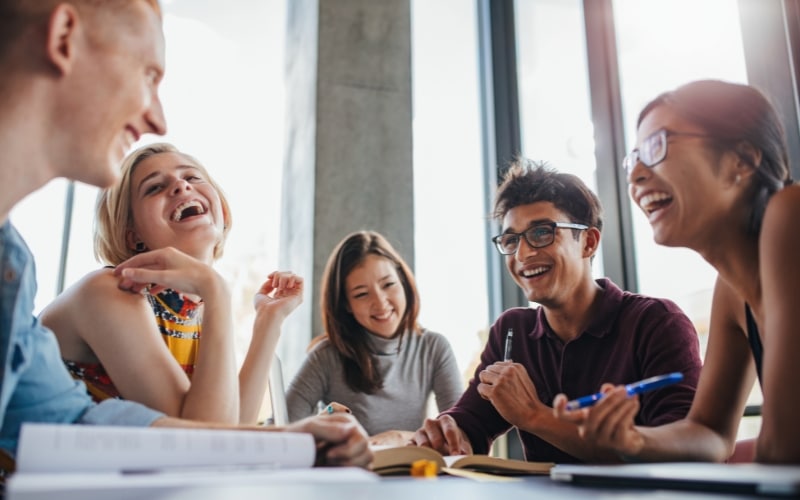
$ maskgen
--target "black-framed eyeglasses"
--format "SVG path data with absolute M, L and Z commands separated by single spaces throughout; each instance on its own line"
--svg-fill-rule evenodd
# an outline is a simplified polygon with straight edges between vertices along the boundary
M 705 138 L 712 137 L 706 134 L 673 131 L 662 128 L 645 138 L 642 142 L 639 148 L 634 149 L 623 159 L 622 166 L 628 177 L 639 161 L 648 168 L 653 167 L 665 159 L 668 147 L 668 138 L 672 136 L 679 136 Z
M 582 224 L 559 222 L 546 222 L 534 225 L 520 233 L 507 232 L 493 237 L 492 240 L 495 244 L 498 251 L 503 255 L 511 255 L 516 253 L 518 249 L 521 237 L 524 237 L 527 243 L 534 248 L 540 248 L 548 246 L 554 242 L 556 228 L 564 228 L 582 230 L 588 229 L 588 226 Z

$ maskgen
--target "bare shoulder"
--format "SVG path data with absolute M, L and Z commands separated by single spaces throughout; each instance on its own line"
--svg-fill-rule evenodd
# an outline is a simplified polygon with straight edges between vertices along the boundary
M 800 247 L 800 233 L 796 230 L 797 218 L 800 213 L 800 185 L 789 186 L 774 194 L 770 200 L 766 208 L 759 237 L 759 244 L 762 278 L 765 273 L 773 278 L 781 278 L 781 280 L 793 279 L 797 274 L 790 274 L 800 272 L 800 267 L 796 258 L 797 252 Z M 785 271 L 789 275 L 782 275 Z
M 96 322 L 102 319 L 107 314 L 118 315 L 120 311 L 130 310 L 136 310 L 146 306 L 146 300 L 144 296 L 120 290 L 117 285 L 119 279 L 113 275 L 113 269 L 103 268 L 91 272 L 59 295 L 42 313 L 42 321 L 49 327 L 55 330 L 54 326 L 59 326 L 63 329 L 67 325 L 71 325 L 82 330 L 86 321 Z
M 727 282 L 718 276 L 715 283 L 712 301 L 712 319 L 720 331 L 731 331 L 744 332 L 745 317 L 744 313 L 745 303 L 740 294 Z
M 800 184 L 794 184 L 779 191 L 773 195 L 768 204 L 764 216 L 764 227 L 778 225 L 782 226 L 785 224 L 794 223 L 800 210 Z

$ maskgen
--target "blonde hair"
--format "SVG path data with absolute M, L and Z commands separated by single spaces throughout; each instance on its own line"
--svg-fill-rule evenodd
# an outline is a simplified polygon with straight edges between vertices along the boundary
M 223 236 L 214 249 L 214 259 L 222 257 L 224 244 L 232 224 L 232 219 L 228 202 L 221 188 L 210 176 L 206 168 L 192 156 L 182 152 L 170 143 L 154 143 L 135 150 L 124 159 L 121 168 L 121 177 L 119 183 L 100 191 L 97 200 L 94 233 L 94 248 L 95 258 L 108 265 L 117 265 L 138 253 L 128 245 L 127 234 L 133 227 L 133 218 L 131 198 L 131 180 L 136 167 L 145 160 L 156 155 L 166 153 L 175 153 L 184 157 L 206 177 L 206 181 L 217 191 L 221 202 L 224 222 Z

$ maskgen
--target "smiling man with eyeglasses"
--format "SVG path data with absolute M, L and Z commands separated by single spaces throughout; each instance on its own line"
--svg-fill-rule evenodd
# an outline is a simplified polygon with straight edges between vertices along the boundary
M 688 317 L 672 302 L 623 291 L 607 278 L 595 280 L 592 275 L 592 261 L 601 243 L 602 209 L 596 195 L 576 176 L 558 172 L 542 165 L 520 160 L 511 166 L 497 192 L 493 216 L 502 222 L 502 233 L 492 238 L 509 272 L 528 300 L 538 306 L 507 309 L 494 323 L 473 380 L 456 405 L 434 419 L 428 419 L 413 437 L 414 444 L 433 447 L 445 454 L 488 453 L 494 439 L 516 426 L 528 461 L 577 462 L 619 462 L 618 456 L 589 447 L 579 438 L 576 426 L 554 418 L 551 401 L 560 391 L 574 398 L 598 391 L 600 379 L 626 383 L 666 373 L 683 372 L 683 382 L 641 396 L 641 407 L 635 421 L 640 424 L 665 423 L 683 418 L 691 405 L 701 365 L 697 334 Z M 642 161 L 657 157 L 649 150 Z M 666 135 L 662 147 L 666 153 Z

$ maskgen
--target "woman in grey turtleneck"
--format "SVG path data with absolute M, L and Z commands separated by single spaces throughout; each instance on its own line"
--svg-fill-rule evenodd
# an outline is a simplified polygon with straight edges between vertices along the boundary
M 417 323 L 419 298 L 414 277 L 409 267 L 386 239 L 374 231 L 359 231 L 346 236 L 335 248 L 328 261 L 322 280 L 321 310 L 325 333 L 313 341 L 307 358 L 290 384 L 287 394 L 288 417 L 293 421 L 317 413 L 320 407 L 328 405 L 324 411 L 350 410 L 378 444 L 404 444 L 426 417 L 429 396 L 434 393 L 439 412 L 447 409 L 457 401 L 464 387 L 451 347 L 444 336 L 421 328 Z

